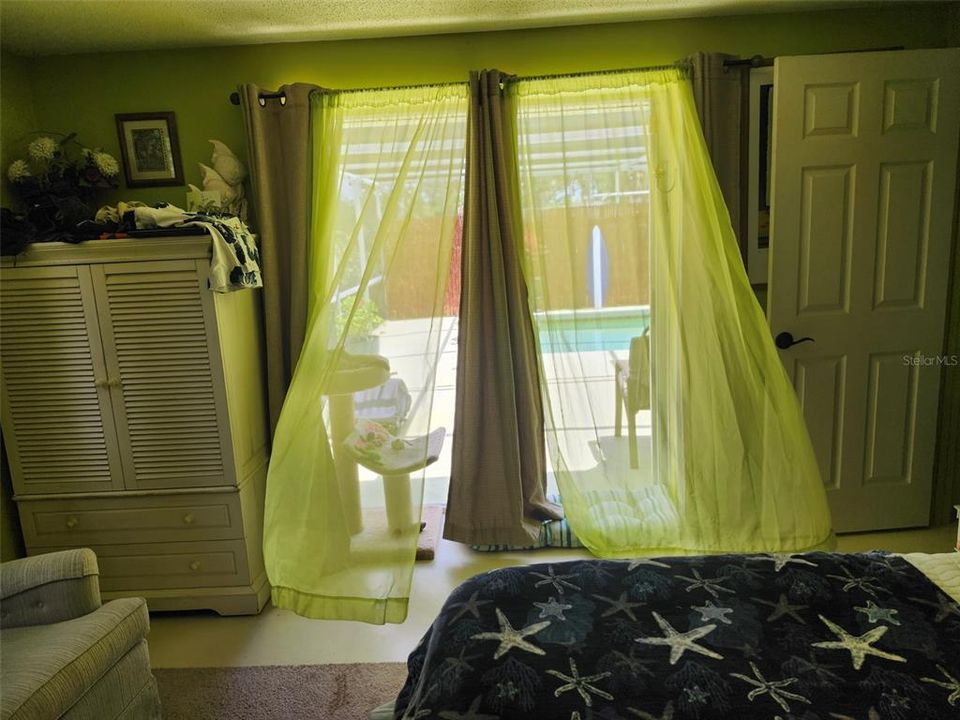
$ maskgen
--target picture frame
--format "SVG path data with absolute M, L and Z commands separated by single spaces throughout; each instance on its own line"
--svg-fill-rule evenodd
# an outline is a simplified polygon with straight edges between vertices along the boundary
M 127 188 L 185 185 L 174 111 L 158 112 L 122 113 L 115 115 L 122 160 Z
M 746 256 L 748 277 L 752 285 L 766 285 L 768 281 L 768 270 L 770 231 L 770 188 L 772 164 L 772 125 L 774 83 L 772 67 L 751 68 L 749 75 L 747 226 Z

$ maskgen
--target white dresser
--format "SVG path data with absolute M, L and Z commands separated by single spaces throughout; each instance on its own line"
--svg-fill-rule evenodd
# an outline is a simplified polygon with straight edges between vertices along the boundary
M 2 375 L 2 427 L 27 551 L 31 555 L 75 546 L 88 546 L 97 552 L 104 598 L 134 595 L 146 597 L 151 610 L 211 608 L 222 614 L 258 613 L 269 595 L 261 550 L 263 500 L 268 453 L 259 290 L 219 294 L 206 289 L 211 243 L 207 236 L 127 240 L 97 240 L 75 245 L 56 243 L 34 245 L 16 258 L 4 258 L 0 270 L 0 371 Z
M 954 507 L 958 517 L 958 531 L 956 545 L 956 550 L 960 552 L 960 504 Z

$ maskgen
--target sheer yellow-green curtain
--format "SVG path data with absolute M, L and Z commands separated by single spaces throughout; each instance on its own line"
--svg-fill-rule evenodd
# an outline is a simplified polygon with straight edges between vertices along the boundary
M 795 551 L 831 542 L 831 522 L 825 494 L 796 396 L 783 369 L 742 266 L 731 225 L 702 136 L 688 80 L 681 69 L 667 69 L 518 81 L 512 88 L 516 92 L 526 276 L 539 343 L 542 379 L 548 409 L 547 452 L 566 514 L 576 534 L 593 553 L 605 556 L 663 553 Z
M 267 483 L 264 551 L 274 604 L 308 617 L 401 623 L 406 616 L 418 535 L 425 471 L 380 475 L 378 466 L 392 462 L 391 453 L 420 453 L 415 440 L 434 429 L 433 413 L 436 370 L 452 325 L 446 288 L 462 199 L 467 84 L 383 90 L 316 93 L 312 99 L 314 166 L 310 266 L 311 302 L 306 340 L 277 425 Z M 405 519 L 397 523 L 396 503 L 407 506 Z

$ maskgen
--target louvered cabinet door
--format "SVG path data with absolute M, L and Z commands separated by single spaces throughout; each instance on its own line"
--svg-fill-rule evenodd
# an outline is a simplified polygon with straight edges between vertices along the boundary
M 185 260 L 100 264 L 92 268 L 105 352 L 106 364 L 127 488 L 138 490 L 232 485 L 235 481 L 213 299 L 206 285 L 206 261 Z
M 55 267 L 5 268 L 0 276 L 0 359 L 2 366 L 2 424 L 15 490 L 18 495 L 64 492 L 86 492 L 122 490 L 123 480 L 89 267 L 81 266 L 59 266 Z

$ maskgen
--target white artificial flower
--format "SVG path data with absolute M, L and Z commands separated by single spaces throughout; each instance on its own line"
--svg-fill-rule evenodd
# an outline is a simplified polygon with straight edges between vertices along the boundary
M 36 139 L 29 144 L 28 149 L 29 155 L 33 158 L 39 161 L 48 161 L 53 159 L 59 146 L 57 141 L 50 137 L 44 136 Z
M 95 155 L 94 151 L 88 148 L 82 148 L 81 152 L 81 156 L 84 161 L 93 161 Z
M 13 183 L 17 183 L 31 176 L 30 168 L 27 162 L 23 160 L 16 160 L 8 167 L 8 179 Z
M 97 152 L 92 156 L 97 167 L 104 176 L 109 177 L 113 177 L 119 174 L 120 167 L 118 161 L 110 154 L 103 152 Z

